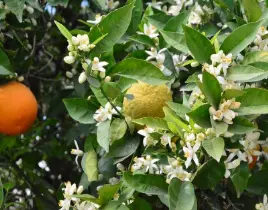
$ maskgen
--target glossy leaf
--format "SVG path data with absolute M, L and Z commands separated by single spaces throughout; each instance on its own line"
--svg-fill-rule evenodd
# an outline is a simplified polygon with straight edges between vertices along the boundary
M 125 172 L 123 176 L 124 181 L 134 189 L 139 192 L 153 195 L 158 195 L 167 194 L 168 190 L 168 185 L 166 182 L 164 177 L 160 175 L 154 175 L 150 174 L 142 175 L 132 175 L 131 173 Z
M 111 121 L 110 120 L 106 120 L 106 121 L 100 123 L 97 128 L 97 141 L 102 148 L 107 152 L 109 152 L 110 138 L 110 131 L 109 133 Z
M 23 12 L 24 8 L 25 0 L 9 0 L 5 1 L 6 5 L 9 9 L 9 10 L 15 14 L 19 22 L 21 23 L 22 21 Z
M 114 74 L 133 79 L 145 82 L 146 83 L 153 84 L 153 85 L 166 83 L 168 81 L 167 79 L 161 71 L 157 67 L 150 63 L 146 61 L 138 59 L 133 58 L 129 58 L 120 62 L 111 69 L 110 74 Z
M 97 155 L 96 153 L 93 149 L 84 154 L 82 160 L 81 165 L 83 169 L 83 170 L 87 176 L 89 182 L 96 181 L 98 178 L 97 160 Z
M 209 110 L 210 106 L 209 104 L 206 104 L 202 105 L 188 113 L 187 114 L 196 124 L 202 127 L 206 128 L 210 128 L 211 126 L 210 119 L 210 115 Z
M 257 129 L 255 125 L 245 118 L 239 117 L 235 117 L 235 119 L 233 119 L 233 124 L 229 125 L 228 131 L 235 134 L 246 134 L 244 133 L 255 131 L 253 130 Z
M 173 17 L 168 21 L 163 29 L 165 31 L 175 32 L 179 32 L 179 33 L 183 32 L 182 25 L 183 24 L 187 24 L 187 23 L 190 13 L 189 11 L 185 11 L 181 13 L 174 17 Z
M 195 60 L 201 63 L 207 62 L 210 61 L 210 56 L 215 52 L 214 49 L 213 45 L 211 43 L 204 35 L 192 28 L 187 26 L 184 26 L 183 28 L 185 33 L 186 41 L 188 47 Z
M 125 121 L 125 120 L 117 118 L 118 119 L 114 119 L 111 125 L 110 130 L 110 135 L 111 141 L 117 140 L 122 138 L 125 134 L 127 130 L 127 125 Z
M 239 198 L 245 189 L 247 185 L 250 175 L 248 163 L 241 163 L 235 170 L 232 174 L 231 177 L 231 179 L 237 193 L 237 197 Z
M 224 139 L 220 137 L 214 137 L 216 138 L 208 139 L 204 140 L 202 143 L 203 148 L 204 148 L 209 155 L 219 162 L 224 152 L 224 145 L 225 147 Z
M 86 124 L 93 124 L 96 122 L 93 118 L 93 116 L 97 108 L 94 104 L 90 103 L 89 101 L 85 99 L 76 98 L 73 98 L 69 99 L 64 99 L 63 101 L 68 112 L 71 117 L 75 120 L 81 123 Z
M 132 15 L 132 11 L 134 6 L 134 2 L 131 3 L 114 11 L 113 11 L 103 18 L 101 22 L 92 28 L 89 34 L 90 41 L 93 42 L 103 35 L 107 34 L 96 46 L 93 50 L 94 53 L 99 54 L 108 51 L 110 51 L 113 46 L 114 46 L 127 30 L 130 24 L 131 19 Z
M 221 100 L 221 93 L 222 91 L 221 86 L 215 76 L 214 76 L 206 71 L 203 71 L 202 85 L 201 89 L 203 93 L 206 97 L 207 100 L 217 109 L 219 104 Z
M 262 23 L 262 20 L 259 21 L 246 24 L 239 27 L 230 34 L 223 42 L 220 48 L 220 49 L 224 51 L 224 53 L 231 53 L 234 55 L 236 55 L 246 48 L 255 38 L 258 31 Z
M 254 22 L 258 20 L 261 16 L 262 15 L 262 11 L 258 1 L 256 0 L 242 0 L 242 4 L 245 10 L 246 15 L 249 22 Z
M 225 168 L 223 164 L 217 162 L 216 160 L 212 159 L 202 165 L 197 171 L 193 178 L 193 179 L 192 183 L 201 188 L 202 189 L 210 189 L 214 187 L 223 179 L 225 172 Z
M 164 119 L 160 118 L 145 117 L 143 118 L 132 120 L 132 122 L 140 125 L 145 125 L 152 128 L 164 130 L 168 130 L 168 127 L 166 121 Z
M 196 199 L 194 190 L 194 186 L 189 182 L 183 182 L 177 178 L 173 178 L 168 189 L 169 199 L 169 209 L 172 210 L 197 210 L 196 206 L 195 205 Z
M 67 40 L 71 41 L 72 37 L 72 35 L 66 27 L 60 23 L 56 21 L 54 21 L 56 25 L 62 34 Z
M 256 172 L 249 178 L 247 187 L 247 191 L 251 192 L 252 193 L 263 196 L 264 194 L 268 194 L 268 182 L 262 181 L 265 180 L 266 180 L 268 176 L 268 169 L 264 169 Z
M 2 49 L 0 47 L 0 76 L 2 75 L 6 76 L 7 75 L 13 74 L 12 72 L 12 68 L 8 57 Z

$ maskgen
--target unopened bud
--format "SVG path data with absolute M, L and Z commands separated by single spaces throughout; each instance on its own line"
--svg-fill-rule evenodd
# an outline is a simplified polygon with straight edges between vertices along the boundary
M 105 72 L 100 72 L 99 76 L 102 78 L 106 77 L 105 76 Z
M 111 77 L 110 76 L 106 76 L 104 80 L 106 82 L 110 82 L 111 81 Z
M 199 66 L 199 62 L 195 61 L 191 63 L 191 67 L 195 67 Z
M 85 72 L 82 72 L 79 77 L 78 80 L 79 83 L 81 84 L 85 82 L 87 78 L 87 76 Z
M 73 73 L 69 71 L 66 72 L 66 77 L 71 78 L 69 79 L 73 78 Z

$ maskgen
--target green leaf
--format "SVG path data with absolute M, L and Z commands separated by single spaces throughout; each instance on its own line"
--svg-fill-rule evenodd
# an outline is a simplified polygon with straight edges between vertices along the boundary
M 191 131 L 188 126 L 188 125 L 183 122 L 179 117 L 177 117 L 173 111 L 166 107 L 164 107 L 163 110 L 165 114 L 165 118 L 164 118 L 167 122 L 168 123 L 170 122 L 175 124 L 180 130 L 183 129 L 188 132 L 192 132 Z
M 68 112 L 71 117 L 75 120 L 83 124 L 94 124 L 95 122 L 95 120 L 93 118 L 93 116 L 97 108 L 96 106 L 87 100 L 86 99 L 76 98 L 72 98 L 70 99 L 64 99 L 63 101 Z
M 125 134 L 127 130 L 127 125 L 125 121 L 125 120 L 117 118 L 118 119 L 114 119 L 111 125 L 110 130 L 110 135 L 111 141 L 118 140 L 122 138 Z
M 118 82 L 117 85 L 118 88 L 123 92 L 127 91 L 132 85 L 132 84 L 137 83 L 137 81 L 133 79 L 129 78 L 121 77 Z
M 222 97 L 223 98 L 227 100 L 235 98 L 243 95 L 244 93 L 244 91 L 243 90 L 235 89 L 227 89 L 223 92 Z
M 227 124 L 223 122 L 221 122 L 215 121 L 211 119 L 211 123 L 213 128 L 214 128 L 215 133 L 217 137 L 225 133 L 226 131 L 227 133 L 228 128 L 228 124 Z
M 180 117 L 185 118 L 185 114 L 186 114 L 191 111 L 191 109 L 187 107 L 182 104 L 171 102 L 167 102 L 167 104 L 169 107 L 170 108 L 177 113 Z
M 167 194 L 168 190 L 168 185 L 166 182 L 164 177 L 160 175 L 154 175 L 150 174 L 144 175 L 132 175 L 131 173 L 127 172 L 125 172 L 123 176 L 124 181 L 134 189 L 139 192 L 153 195 L 160 195 Z
M 252 174 L 253 175 L 249 178 L 247 186 L 247 192 L 248 190 L 251 194 L 252 193 L 263 196 L 264 194 L 268 194 L 268 182 L 263 180 L 266 180 L 268 176 L 268 169 L 264 169 L 264 170 L 257 171 L 256 173 Z
M 260 6 L 257 0 L 242 0 L 242 4 L 245 10 L 246 15 L 248 20 L 248 22 L 254 22 L 258 20 L 262 15 L 262 11 Z
M 259 20 L 261 21 L 246 24 L 239 27 L 230 34 L 223 42 L 220 48 L 220 49 L 224 51 L 224 53 L 231 53 L 234 55 L 236 55 L 246 48 L 248 45 L 252 43 L 255 38 L 258 31 L 262 23 L 262 20 Z
M 132 17 L 128 30 L 127 28 L 127 33 L 130 34 L 136 33 L 136 32 L 141 21 L 143 10 L 143 1 L 141 0 L 136 0 L 135 2 L 134 9 L 132 11 Z M 127 4 L 128 3 L 129 3 L 133 0 L 128 0 Z
M 268 64 L 268 63 L 262 63 L 256 64 L 258 63 L 252 63 L 259 66 L 257 67 L 256 67 L 252 65 L 253 64 L 244 66 L 242 65 L 237 65 L 232 67 L 228 69 L 228 72 L 226 78 L 229 80 L 231 80 L 239 82 L 256 82 L 264 79 L 268 77 L 268 68 L 266 69 L 265 69 Z M 260 67 L 262 68 L 257 68 Z
M 68 4 L 69 0 L 47 0 L 48 3 L 53 6 L 61 6 L 66 7 Z
M 1 181 L 1 178 L 0 180 L 0 208 L 3 206 L 4 202 L 4 194 L 3 185 Z
M 100 123 L 97 127 L 97 141 L 101 147 L 105 149 L 106 152 L 109 152 L 110 138 L 110 133 L 109 133 L 111 121 L 110 120 L 106 120 L 106 121 Z
M 108 203 L 114 196 L 114 195 L 119 189 L 121 185 L 121 183 L 120 183 L 113 185 L 109 184 L 103 185 L 98 192 L 99 196 L 99 198 L 98 198 L 102 206 L 103 205 L 104 205 Z
M 205 95 L 207 100 L 217 109 L 219 104 L 221 100 L 221 93 L 222 91 L 221 86 L 216 78 L 211 74 L 206 71 L 203 71 L 202 86 L 201 91 L 202 89 L 203 94 Z
M 264 89 L 256 88 L 249 88 L 244 90 L 245 92 L 245 94 L 241 96 L 236 98 L 236 101 L 240 102 L 241 104 L 240 108 L 235 111 L 239 113 L 239 115 L 243 115 L 262 114 L 267 114 L 268 112 L 268 103 L 267 105 L 268 97 L 268 90 Z
M 153 15 L 145 17 L 148 19 L 149 23 L 150 23 L 154 26 L 159 29 L 163 29 L 168 21 L 173 17 L 171 16 L 169 16 L 163 13 L 160 13 Z
M 268 52 L 264 51 L 253 51 L 255 52 L 251 52 L 247 54 L 246 55 L 243 61 L 242 62 L 243 65 L 246 65 L 257 62 L 268 62 Z
M 124 60 L 119 63 L 112 68 L 110 74 L 114 74 L 133 79 L 145 82 L 146 83 L 154 85 L 161 84 L 168 82 L 167 78 L 164 76 L 165 75 L 161 72 L 162 71 L 152 64 L 146 61 L 138 59 L 133 58 L 129 58 L 129 59 Z
M 12 68 L 8 57 L 2 49 L 0 47 L 0 76 L 3 75 L 8 75 L 13 74 L 12 72 Z
M 92 51 L 97 54 L 104 53 L 102 52 L 110 51 L 111 49 L 119 40 L 124 34 L 128 28 L 129 27 L 132 15 L 132 11 L 134 6 L 135 1 L 133 1 L 133 2 L 129 4 L 114 11 L 113 11 L 103 18 L 101 22 L 92 28 L 89 34 L 90 42 L 93 42 L 103 35 L 107 34 L 96 46 Z
M 71 41 L 72 39 L 72 35 L 66 27 L 60 23 L 56 21 L 54 21 L 56 25 L 62 34 L 67 40 Z
M 21 23 L 22 21 L 23 12 L 24 8 L 25 0 L 9 0 L 5 1 L 6 5 L 9 9 L 11 12 L 15 14 L 19 22 Z
M 224 144 L 224 139 L 220 137 L 214 137 L 216 138 L 208 139 L 204 140 L 202 143 L 203 148 L 204 148 L 209 155 L 219 162 L 222 156 L 224 151 L 224 147 L 225 143 Z
M 184 34 L 175 32 L 171 32 L 162 30 L 160 32 L 162 35 L 164 39 L 169 46 L 167 47 L 172 47 L 181 52 L 189 54 L 189 50 L 186 43 L 185 36 Z
M 204 128 L 210 128 L 211 126 L 210 119 L 210 115 L 209 110 L 210 106 L 209 104 L 206 104 L 202 105 L 192 111 L 186 114 L 196 123 L 196 124 Z
M 186 12 L 183 12 L 174 17 L 173 17 L 168 21 L 163 29 L 164 31 L 177 32 L 181 32 L 179 33 L 183 32 L 182 25 L 183 24 L 187 24 L 187 23 L 190 13 L 189 11 L 184 11 Z
M 201 63 L 208 62 L 210 61 L 210 57 L 214 52 L 215 54 L 214 48 L 210 41 L 204 35 L 192 28 L 184 25 L 183 28 L 185 33 L 186 41 L 188 47 L 192 55 L 195 59 L 196 60 Z
M 118 201 L 110 201 L 108 204 L 100 208 L 100 210 L 128 210 L 128 209 L 125 205 Z
M 244 134 L 248 132 L 255 131 L 253 130 L 257 129 L 255 125 L 245 118 L 241 117 L 235 117 L 237 118 L 233 119 L 233 124 L 229 125 L 228 129 L 228 133 L 229 132 L 236 134 Z
M 249 168 L 248 163 L 241 163 L 235 170 L 231 176 L 232 177 L 230 177 L 237 193 L 237 197 L 239 198 L 245 189 L 248 183 L 248 180 L 250 176 Z
M 169 199 L 169 209 L 172 210 L 197 210 L 196 206 L 195 205 L 196 199 L 195 195 L 194 186 L 189 182 L 183 182 L 181 181 L 177 178 L 173 178 L 168 189 Z
M 152 210 L 152 208 L 150 204 L 151 203 L 149 203 L 145 200 L 139 197 L 136 197 L 133 203 L 132 203 L 128 206 L 130 210 L 136 210 L 140 209 L 145 210 Z
M 147 126 L 155 129 L 168 130 L 168 128 L 167 124 L 165 120 L 161 118 L 145 117 L 144 118 L 140 118 L 138 119 L 132 120 L 132 122 L 140 125 L 145 125 Z
M 216 160 L 212 159 L 202 165 L 197 171 L 193 178 L 193 179 L 192 183 L 196 185 L 198 187 L 204 189 L 210 189 L 214 187 L 223 179 L 225 172 L 225 168 L 223 164 L 222 163 L 218 163 Z
M 98 176 L 97 161 L 97 155 L 96 153 L 93 149 L 84 154 L 82 160 L 81 165 L 83 170 L 87 176 L 89 182 L 90 182 L 98 180 Z
M 127 158 L 128 157 L 134 153 L 138 147 L 140 143 L 140 141 L 138 137 L 136 136 L 126 136 L 124 139 L 123 143 L 113 144 L 110 148 L 109 152 L 107 155 L 107 157 Z
M 153 40 L 149 37 L 145 35 L 141 34 L 138 34 L 131 36 L 130 39 L 138 43 L 149 46 L 150 47 L 155 47 L 155 44 Z
M 108 102 L 107 98 L 104 96 L 100 88 L 95 88 L 97 87 L 90 86 L 91 89 L 94 94 L 94 95 L 98 101 L 101 105 L 102 106 L 104 107 Z

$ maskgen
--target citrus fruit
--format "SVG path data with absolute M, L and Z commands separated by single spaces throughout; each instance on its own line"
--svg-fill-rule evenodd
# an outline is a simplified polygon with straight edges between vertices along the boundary
M 37 116 L 37 112 L 38 108 L 37 102 L 32 92 L 24 85 L 20 83 L 16 82 L 10 82 L 0 86 L 0 133 L 7 135 L 11 135 L 13 136 L 24 133 L 31 127 L 35 120 Z
M 166 102 L 171 101 L 172 99 L 172 94 L 169 88 L 165 85 L 151 85 L 144 83 L 139 82 L 134 84 L 128 89 L 127 94 L 132 95 L 135 97 L 131 100 L 125 98 L 123 103 L 123 107 L 125 115 L 130 117 L 134 119 L 145 117 L 164 117 L 163 107 L 166 106 Z

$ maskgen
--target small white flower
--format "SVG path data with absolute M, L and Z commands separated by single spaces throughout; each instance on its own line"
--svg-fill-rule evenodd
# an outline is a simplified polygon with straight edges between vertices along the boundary
M 142 135 L 143 136 L 144 136 L 143 142 L 144 146 L 149 146 L 153 145 L 153 146 L 157 144 L 158 141 L 153 139 L 150 135 L 150 133 L 153 133 L 154 131 L 154 129 L 149 127 L 145 127 L 144 129 L 138 131 L 138 134 Z
M 145 171 L 151 173 L 149 174 L 153 174 L 156 170 L 156 172 L 159 170 L 157 165 L 155 163 L 159 161 L 159 159 L 152 159 L 150 155 L 147 155 L 145 159 L 143 164 L 145 168 Z
M 160 139 L 161 139 L 161 144 L 165 146 L 168 144 L 170 147 L 171 148 L 172 148 L 172 144 L 171 140 L 173 136 L 172 134 L 166 133 L 165 134 L 164 133 Z
M 143 157 L 139 158 L 136 157 L 132 160 L 135 162 L 131 167 L 131 171 L 134 172 L 143 168 L 144 167 L 144 163 L 145 159 Z
M 154 26 L 150 24 L 149 25 L 145 24 L 144 25 L 144 29 L 143 34 L 142 32 L 138 32 L 138 34 L 142 34 L 149 36 L 151 38 L 155 38 L 159 36 L 159 33 L 157 32 L 157 28 Z
M 104 67 L 105 66 L 109 64 L 106 62 L 100 62 L 98 57 L 94 57 L 92 64 L 92 70 L 97 71 L 104 72 L 106 71 Z
M 65 183 L 65 188 L 63 188 L 64 194 L 63 194 L 65 199 L 64 200 L 60 200 L 59 205 L 61 207 L 63 207 L 59 210 L 69 210 L 69 209 L 71 205 L 71 201 L 76 201 L 77 199 L 72 196 L 75 194 L 75 193 L 77 189 L 76 186 L 76 184 L 71 184 L 71 182 L 67 181 L 69 182 Z
M 191 164 L 193 159 L 195 163 L 198 167 L 199 165 L 199 161 L 197 156 L 196 153 L 200 147 L 200 144 L 198 143 L 195 144 L 193 148 L 189 142 L 186 142 L 186 148 L 185 146 L 183 147 L 184 155 L 187 159 L 185 162 L 185 165 L 187 169 Z
M 263 198 L 263 203 L 256 204 L 255 208 L 256 206 L 256 210 L 268 210 L 268 203 L 267 199 L 268 201 L 266 193 Z
M 75 61 L 75 57 L 70 55 L 66 56 L 64 58 L 65 63 L 70 64 L 74 63 Z
M 263 153 L 259 151 L 260 149 L 260 143 L 262 143 L 262 141 L 258 141 L 260 136 L 260 133 L 258 132 L 250 132 L 248 133 L 247 133 L 245 138 L 239 141 L 244 147 L 245 148 L 243 148 L 246 153 L 248 160 L 248 161 L 250 164 L 253 160 L 253 156 L 259 156 Z
M 96 25 L 101 22 L 101 21 L 103 17 L 103 16 L 100 15 L 102 14 L 96 14 L 95 19 L 96 20 L 89 20 L 86 22 Z
M 98 123 L 97 125 L 99 125 L 99 123 L 104 121 L 108 119 L 110 120 L 112 119 L 112 115 L 114 114 L 118 114 L 116 110 L 112 107 L 112 106 L 109 102 L 104 106 L 106 107 L 102 107 L 102 105 L 95 113 L 93 117 Z M 117 107 L 119 106 L 116 107 L 118 111 L 121 111 L 121 107 Z
M 114 3 L 114 0 L 106 0 L 105 3 L 105 8 L 103 9 L 108 10 L 112 10 L 118 7 L 119 5 L 119 1 L 115 1 Z
M 81 84 L 85 82 L 87 79 L 87 77 L 86 72 L 82 72 L 79 76 L 78 78 L 78 82 Z
M 75 161 L 77 165 L 79 165 L 78 162 L 78 158 L 79 156 L 83 156 L 84 152 L 81 150 L 80 150 L 76 140 L 74 140 L 75 145 L 76 149 L 73 149 L 71 150 L 71 154 L 76 155 Z
M 160 2 L 155 1 L 157 0 L 152 0 L 152 2 L 146 3 L 147 5 L 157 9 L 160 10 L 161 10 L 161 5 L 164 3 L 160 1 Z
M 227 55 L 224 54 L 222 50 L 221 50 L 216 54 L 212 54 L 211 57 L 212 65 L 215 66 L 217 64 L 219 64 L 219 67 L 223 69 L 224 76 L 226 76 L 227 72 L 227 70 L 229 66 L 232 62 L 232 54 L 230 53 Z
M 182 64 L 186 61 L 187 57 L 187 56 L 182 54 L 180 55 L 174 55 L 172 56 L 173 62 L 177 71 L 183 70 L 185 71 L 189 71 L 184 67 L 182 67 Z
M 78 210 L 97 210 L 99 207 L 99 205 L 97 205 L 88 201 L 84 201 L 80 203 L 77 203 L 75 206 L 75 208 Z
M 235 159 L 235 160 L 229 162 L 225 161 L 225 163 L 224 161 L 226 170 L 225 173 L 225 178 L 228 178 L 231 174 L 230 169 L 234 169 L 238 167 L 240 165 L 240 161 L 239 159 Z
M 167 183 L 170 183 L 171 179 L 176 177 L 177 178 L 181 180 L 182 181 L 190 181 L 190 179 L 192 175 L 193 174 L 189 173 L 188 172 L 184 170 L 182 166 L 176 166 L 174 167 L 176 168 L 172 167 L 169 169 L 169 173 L 167 175 Z

